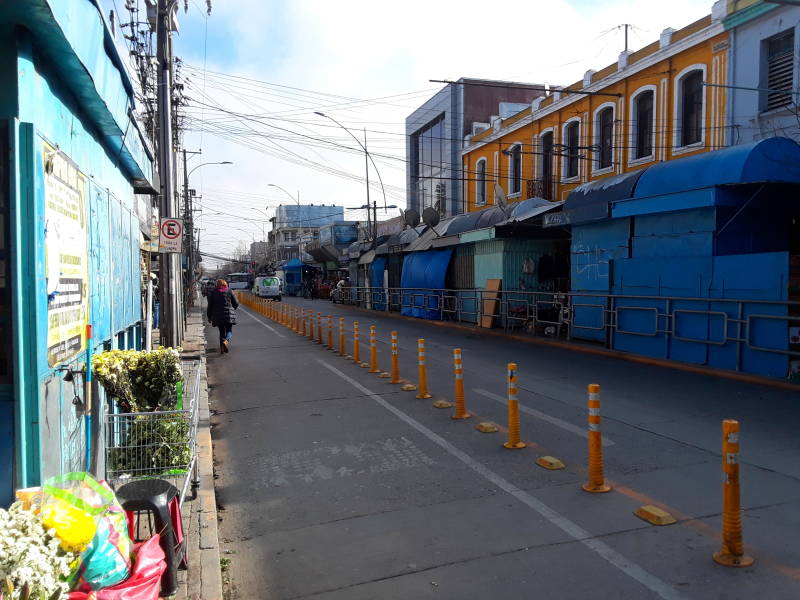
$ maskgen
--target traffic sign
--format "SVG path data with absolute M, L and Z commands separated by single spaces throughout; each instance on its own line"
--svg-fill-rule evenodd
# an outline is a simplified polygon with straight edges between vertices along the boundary
M 161 218 L 160 229 L 159 252 L 164 253 L 182 253 L 183 224 L 183 219 L 175 218 Z

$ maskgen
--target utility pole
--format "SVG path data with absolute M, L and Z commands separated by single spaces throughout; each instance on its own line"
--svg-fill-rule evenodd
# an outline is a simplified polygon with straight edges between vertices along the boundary
M 364 142 L 365 164 L 366 188 L 366 204 L 368 232 L 368 239 L 372 234 L 372 226 L 370 220 L 371 208 L 370 201 L 369 178 L 369 155 L 367 149 L 367 137 L 366 130 L 364 127 Z
M 186 289 L 189 293 L 186 299 L 187 305 L 194 305 L 192 292 L 194 280 L 194 264 L 193 223 L 192 200 L 189 191 L 189 185 L 187 165 L 187 152 L 185 148 L 182 150 L 183 158 L 183 176 L 184 182 L 183 189 L 184 203 L 184 223 L 185 251 L 187 255 L 187 274 Z
M 161 183 L 160 206 L 160 216 L 164 218 L 174 218 L 177 212 L 173 184 L 174 163 L 173 158 L 171 90 L 172 49 L 170 23 L 170 14 L 177 0 L 158 0 L 157 36 L 158 88 L 157 103 L 158 107 L 159 141 L 159 178 Z M 163 316 L 161 323 L 161 344 L 165 346 L 178 346 L 181 341 L 181 330 L 178 325 L 180 312 L 180 266 L 174 253 L 160 253 L 159 288 L 161 312 Z

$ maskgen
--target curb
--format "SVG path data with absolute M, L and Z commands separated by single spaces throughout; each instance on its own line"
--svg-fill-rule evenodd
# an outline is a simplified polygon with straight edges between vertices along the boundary
M 217 510 L 213 470 L 213 448 L 211 435 L 208 384 L 205 351 L 206 344 L 202 318 L 199 313 L 190 315 L 190 322 L 187 333 L 187 343 L 189 337 L 195 338 L 198 348 L 189 351 L 188 354 L 197 354 L 200 361 L 200 393 L 198 409 L 197 450 L 199 485 L 194 499 L 184 503 L 184 511 L 189 523 L 187 537 L 189 546 L 188 551 L 188 570 L 180 572 L 184 579 L 174 600 L 221 600 L 223 596 L 223 588 L 219 549 Z
M 353 305 L 341 304 L 341 307 L 361 312 L 420 324 L 424 323 L 439 327 L 453 329 L 548 347 L 619 359 L 637 363 L 726 379 L 758 385 L 800 392 L 800 384 L 774 379 L 697 365 L 631 354 L 617 350 L 587 346 L 572 342 L 552 340 L 531 337 L 451 322 L 422 319 L 402 315 L 389 311 L 377 311 Z

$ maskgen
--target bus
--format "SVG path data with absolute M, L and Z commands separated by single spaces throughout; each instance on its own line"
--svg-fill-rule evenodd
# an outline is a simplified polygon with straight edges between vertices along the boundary
M 229 288 L 233 290 L 238 289 L 245 289 L 249 290 L 252 286 L 252 277 L 249 273 L 241 272 L 231 273 L 227 275 L 227 280 Z

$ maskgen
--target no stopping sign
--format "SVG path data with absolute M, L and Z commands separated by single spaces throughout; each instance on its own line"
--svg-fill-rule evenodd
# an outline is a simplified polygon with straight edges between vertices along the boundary
M 160 224 L 160 231 L 159 252 L 166 253 L 182 253 L 183 224 L 183 220 L 176 218 L 162 218 Z

